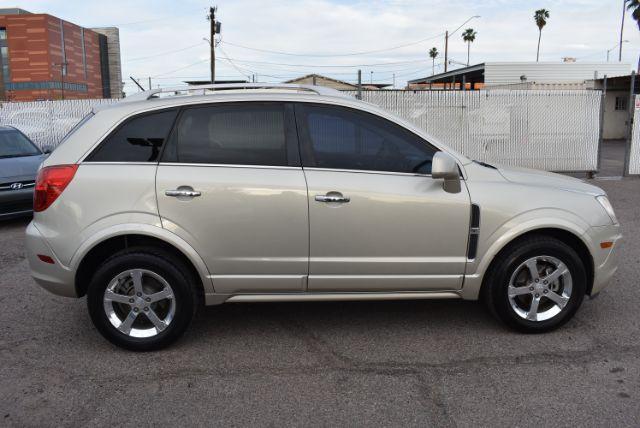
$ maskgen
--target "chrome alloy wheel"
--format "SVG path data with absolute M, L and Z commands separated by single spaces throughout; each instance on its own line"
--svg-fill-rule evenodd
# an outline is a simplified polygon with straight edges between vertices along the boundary
M 172 289 L 168 282 L 159 275 L 151 271 L 142 269 L 133 269 L 122 272 L 110 281 L 104 293 L 103 304 L 105 313 L 112 325 L 122 333 L 128 336 L 141 338 L 154 336 L 166 329 L 174 318 L 176 307 L 175 297 Z
M 557 258 L 549 256 L 536 256 L 528 259 L 516 268 L 510 279 L 508 289 L 508 297 L 512 308 L 517 315 L 528 321 L 544 321 L 552 318 L 561 312 L 570 299 L 572 291 L 572 276 L 567 266 Z

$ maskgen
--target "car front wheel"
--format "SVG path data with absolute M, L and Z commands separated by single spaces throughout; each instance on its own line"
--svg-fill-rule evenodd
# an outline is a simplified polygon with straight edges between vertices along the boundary
M 552 237 L 539 236 L 526 238 L 512 245 L 497 258 L 485 283 L 484 295 L 486 303 L 495 315 L 509 326 L 520 331 L 531 333 L 543 332 L 555 329 L 571 319 L 579 307 L 585 295 L 587 278 L 585 268 L 579 256 L 570 246 Z

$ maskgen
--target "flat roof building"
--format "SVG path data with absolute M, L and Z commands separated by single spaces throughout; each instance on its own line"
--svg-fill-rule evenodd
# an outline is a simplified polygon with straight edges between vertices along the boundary
M 112 90 L 112 81 L 109 75 L 109 64 L 116 59 L 109 55 L 109 41 L 107 36 L 48 14 L 35 14 L 18 8 L 0 9 L 0 68 L 2 72 L 0 88 L 0 100 L 11 101 L 28 101 L 52 99 L 109 98 L 121 96 L 121 84 Z M 117 51 L 118 69 L 119 73 L 119 45 Z
M 468 88 L 475 89 L 494 87 L 504 87 L 513 86 L 515 90 L 518 85 L 538 85 L 542 88 L 551 85 L 559 86 L 566 85 L 583 85 L 588 81 L 605 75 L 614 76 L 629 74 L 631 68 L 629 64 L 614 62 L 603 62 L 597 63 L 564 61 L 566 62 L 488 62 L 452 70 L 447 72 L 408 81 L 409 90 L 427 87 L 431 84 L 449 85 L 454 88 L 458 88 L 462 82 L 466 83 Z

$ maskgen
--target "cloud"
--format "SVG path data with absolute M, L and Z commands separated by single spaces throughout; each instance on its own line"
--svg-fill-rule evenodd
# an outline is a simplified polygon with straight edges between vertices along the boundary
M 359 64 L 407 62 L 403 64 L 360 67 L 366 79 L 374 71 L 374 80 L 390 82 L 395 72 L 399 83 L 431 73 L 431 62 L 426 53 L 434 45 L 442 53 L 444 49 L 444 30 L 453 30 L 472 15 L 482 15 L 465 26 L 473 28 L 479 33 L 471 48 L 471 62 L 496 61 L 535 61 L 538 30 L 532 18 L 534 10 L 543 7 L 551 11 L 551 17 L 542 34 L 541 61 L 560 61 L 562 57 L 573 56 L 585 61 L 605 61 L 607 50 L 618 42 L 621 9 L 601 0 L 541 1 L 535 4 L 522 0 L 434 1 L 400 0 L 349 1 L 309 0 L 290 1 L 218 0 L 218 16 L 222 24 L 222 45 L 218 50 L 217 75 L 222 78 L 238 78 L 257 73 L 260 80 L 278 81 L 313 72 L 353 81 Z M 208 23 L 205 17 L 210 3 L 205 1 L 139 1 L 111 0 L 107 2 L 32 0 L 25 7 L 34 12 L 46 12 L 87 27 L 120 24 L 123 62 L 123 79 L 132 76 L 146 80 L 151 75 L 153 85 L 173 85 L 189 77 L 206 79 L 209 73 L 208 44 L 201 39 L 208 36 Z M 231 44 L 242 45 L 259 49 L 297 53 L 334 54 L 376 50 L 405 44 L 436 35 L 432 40 L 394 50 L 354 56 L 312 57 L 273 54 L 240 48 Z M 625 30 L 624 61 L 635 65 L 640 45 L 640 32 L 628 13 Z M 466 63 L 466 48 L 459 31 L 450 38 L 450 58 Z M 222 57 L 236 58 L 235 67 Z M 190 48 L 164 55 L 154 55 L 186 48 Z M 617 59 L 617 50 L 613 50 L 610 58 Z M 297 65 L 276 65 L 263 62 Z M 130 84 L 127 90 L 136 90 Z

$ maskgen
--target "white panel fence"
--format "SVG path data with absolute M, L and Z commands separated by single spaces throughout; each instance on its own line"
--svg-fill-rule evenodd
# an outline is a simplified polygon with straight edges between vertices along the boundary
M 41 148 L 46 146 L 55 147 L 75 124 L 88 114 L 94 106 L 111 104 L 118 101 L 109 99 L 86 99 L 84 100 L 67 100 L 12 103 L 0 103 L 0 125 L 8 125 L 13 126 L 26 134 Z
M 363 99 L 380 106 L 410 121 L 444 143 L 472 158 L 491 162 L 556 171 L 593 171 L 597 169 L 599 129 L 600 93 L 596 91 L 522 90 L 488 90 L 484 91 L 363 91 Z M 55 146 L 70 129 L 95 106 L 112 103 L 116 100 L 66 100 L 0 104 L 0 124 L 16 126 L 41 146 Z
M 640 175 L 640 109 L 636 107 L 634 111 L 632 134 L 630 149 L 628 159 L 628 168 L 627 173 L 630 175 Z M 636 96 L 635 98 L 634 107 L 640 99 L 640 96 Z
M 598 165 L 599 121 L 601 102 L 600 91 L 565 90 L 483 90 L 479 91 L 362 91 L 363 100 L 380 106 L 406 119 L 444 143 L 471 158 L 495 163 L 555 171 L 595 171 Z M 355 90 L 348 93 L 355 96 Z

